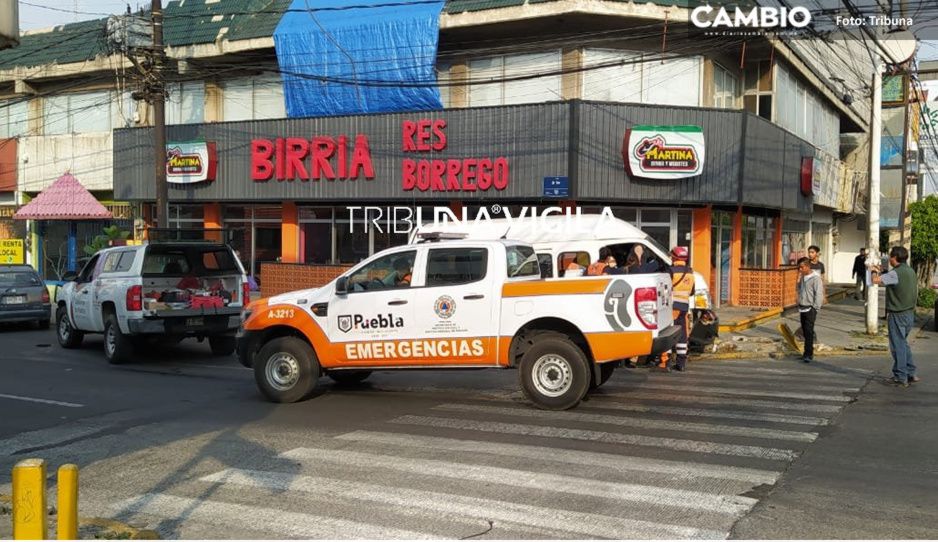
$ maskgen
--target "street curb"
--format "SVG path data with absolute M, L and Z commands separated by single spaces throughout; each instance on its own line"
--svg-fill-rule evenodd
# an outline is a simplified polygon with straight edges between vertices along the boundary
M 117 520 L 94 517 L 90 518 L 80 517 L 78 521 L 80 534 L 82 529 L 92 528 L 99 530 L 94 534 L 94 538 L 115 539 L 154 540 L 162 539 L 155 530 L 137 528 L 123 522 Z M 12 496 L 4 494 L 0 494 L 0 504 L 9 505 L 12 503 Z M 54 528 L 50 528 L 50 532 L 54 532 Z
M 781 315 L 783 312 L 783 308 L 775 308 L 761 312 L 754 316 L 736 322 L 731 324 L 719 325 L 719 333 L 730 332 L 737 332 L 752 328 L 757 324 Z

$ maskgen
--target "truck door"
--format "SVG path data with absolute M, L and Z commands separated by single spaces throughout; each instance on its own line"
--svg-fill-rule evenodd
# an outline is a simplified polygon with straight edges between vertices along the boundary
M 100 255 L 95 255 L 87 263 L 76 278 L 71 303 L 71 319 L 75 328 L 85 331 L 98 331 L 94 325 L 95 298 L 96 294 L 95 280 L 98 274 Z
M 402 356 L 397 347 L 400 341 L 414 338 L 417 327 L 414 321 L 415 291 L 412 287 L 418 250 L 412 249 L 384 255 L 355 270 L 348 278 L 348 293 L 344 295 L 334 295 L 329 304 L 327 330 L 329 341 L 335 345 L 333 352 L 339 362 L 351 366 L 398 366 L 411 364 L 411 352 L 409 348 L 405 348 Z
M 501 282 L 493 279 L 497 263 L 487 247 L 431 247 L 427 252 L 423 287 L 416 290 L 415 319 L 418 325 L 417 334 L 435 344 L 436 363 L 443 365 L 494 365 L 497 359 L 498 327 L 500 296 L 496 285 Z

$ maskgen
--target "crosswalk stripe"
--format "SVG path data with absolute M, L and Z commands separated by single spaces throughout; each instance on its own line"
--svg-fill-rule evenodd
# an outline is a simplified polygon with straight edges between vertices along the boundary
M 591 401 L 587 408 L 597 408 L 608 410 L 680 416 L 688 416 L 768 422 L 800 425 L 819 426 L 828 425 L 828 419 L 820 417 L 741 411 L 660 406 L 604 401 L 598 407 Z
M 698 386 L 690 382 L 686 385 L 677 385 L 653 383 L 640 383 L 640 390 L 659 390 L 685 392 L 697 392 L 739 396 L 760 396 L 802 400 L 848 402 L 853 399 L 839 393 L 845 391 L 860 391 L 856 389 L 845 389 L 835 394 L 816 394 L 762 390 L 754 390 L 724 387 Z M 637 387 L 628 387 L 617 384 L 607 384 L 604 388 L 620 390 L 635 390 Z
M 720 513 L 740 514 L 749 510 L 757 501 L 752 498 L 733 495 L 725 495 L 636 484 L 616 482 L 490 466 L 429 459 L 399 457 L 352 451 L 347 449 L 335 450 L 322 448 L 302 447 L 282 453 L 281 457 L 302 461 L 324 461 L 352 466 L 387 469 L 407 473 L 491 484 L 509 484 L 515 487 L 633 502 L 640 502 Z
M 552 508 L 536 506 L 519 503 L 405 488 L 290 474 L 250 470 L 228 469 L 200 479 L 212 483 L 227 483 L 276 491 L 293 491 L 380 503 L 393 506 L 402 514 L 417 509 L 438 514 L 442 518 L 465 517 L 517 525 L 573 535 L 577 538 L 609 538 L 613 539 L 632 538 L 669 538 L 718 539 L 725 538 L 726 533 L 717 531 Z
M 685 378 L 681 378 L 680 384 L 711 385 L 718 385 L 722 384 L 757 389 L 768 387 L 772 389 L 783 389 L 801 392 L 829 392 L 840 393 L 846 391 L 855 392 L 860 390 L 856 381 L 845 382 L 841 385 L 833 385 L 829 383 L 807 382 L 803 379 L 792 379 L 784 377 L 761 375 L 755 377 L 747 375 L 727 375 L 713 376 L 688 373 Z M 663 383 L 676 384 L 676 380 L 671 374 L 659 373 L 649 375 L 629 373 L 621 374 L 622 370 L 618 370 L 613 377 L 615 383 L 635 383 L 646 384 Z
M 441 539 L 441 533 L 425 533 L 311 514 L 290 512 L 278 509 L 180 497 L 158 493 L 148 493 L 123 501 L 117 505 L 118 514 L 147 514 L 165 518 L 185 517 L 187 521 L 206 523 L 228 527 L 240 525 L 246 528 L 276 534 L 282 537 L 337 539 Z
M 764 362 L 742 363 L 738 361 L 718 362 L 707 361 L 709 362 L 696 362 L 689 364 L 692 370 L 698 369 L 715 374 L 725 372 L 731 374 L 737 374 L 742 371 L 749 373 L 761 373 L 769 375 L 781 375 L 786 376 L 801 375 L 817 379 L 866 379 L 873 375 L 875 371 L 853 368 L 837 367 L 835 372 L 817 366 L 795 365 L 774 367 L 769 366 L 779 362 Z
M 355 431 L 333 437 L 340 440 L 469 453 L 480 453 L 511 457 L 522 457 L 535 461 L 549 461 L 599 467 L 618 472 L 647 472 L 665 474 L 682 479 L 707 478 L 740 481 L 755 485 L 775 483 L 782 472 L 713 464 L 685 462 L 605 453 L 486 441 L 466 440 L 408 434 L 362 431 Z
M 817 439 L 818 433 L 738 426 L 630 417 L 569 411 L 557 412 L 511 407 L 501 407 L 488 405 L 452 404 L 436 405 L 433 410 L 505 415 L 511 416 L 542 419 L 606 424 L 645 429 L 666 430 L 716 434 L 780 440 L 789 440 L 803 442 L 812 442 Z
M 675 402 L 680 403 L 691 403 L 697 405 L 708 405 L 779 409 L 780 410 L 806 411 L 830 413 L 836 413 L 843 409 L 844 404 L 824 404 L 800 402 L 790 402 L 775 400 L 742 399 L 708 396 L 690 393 L 673 394 L 638 391 L 629 388 L 628 394 L 613 396 L 596 393 L 590 395 L 590 403 L 602 402 L 605 404 L 613 399 L 643 400 Z M 606 391 L 604 386 L 600 391 Z
M 406 415 L 391 420 L 390 423 L 470 430 L 508 434 L 579 440 L 665 448 L 683 451 L 790 461 L 798 456 L 798 451 L 747 445 L 740 445 L 681 439 L 657 437 L 645 435 L 635 435 L 569 428 L 445 418 L 428 416 Z

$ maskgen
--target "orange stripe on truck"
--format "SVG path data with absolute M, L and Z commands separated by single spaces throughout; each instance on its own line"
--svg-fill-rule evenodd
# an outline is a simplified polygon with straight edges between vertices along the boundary
M 653 340 L 652 331 L 624 331 L 623 332 L 587 333 L 585 335 L 595 361 L 599 363 L 646 355 L 651 351 Z
M 583 280 L 561 280 L 539 281 L 513 282 L 504 284 L 502 290 L 502 297 L 520 297 L 527 296 L 560 295 L 599 294 L 604 292 L 611 278 Z

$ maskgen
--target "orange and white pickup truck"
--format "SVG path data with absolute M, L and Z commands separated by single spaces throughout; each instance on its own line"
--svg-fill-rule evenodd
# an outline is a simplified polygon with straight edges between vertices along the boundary
M 574 407 L 592 389 L 609 379 L 618 360 L 669 351 L 679 336 L 671 315 L 671 280 L 667 274 L 541 279 L 537 257 L 531 245 L 508 240 L 434 241 L 383 250 L 321 288 L 302 290 L 255 301 L 245 311 L 237 342 L 240 362 L 254 369 L 256 382 L 264 395 L 273 402 L 295 402 L 310 396 L 323 374 L 340 383 L 361 382 L 374 370 L 407 369 L 518 368 L 523 394 L 539 408 L 559 410 Z

